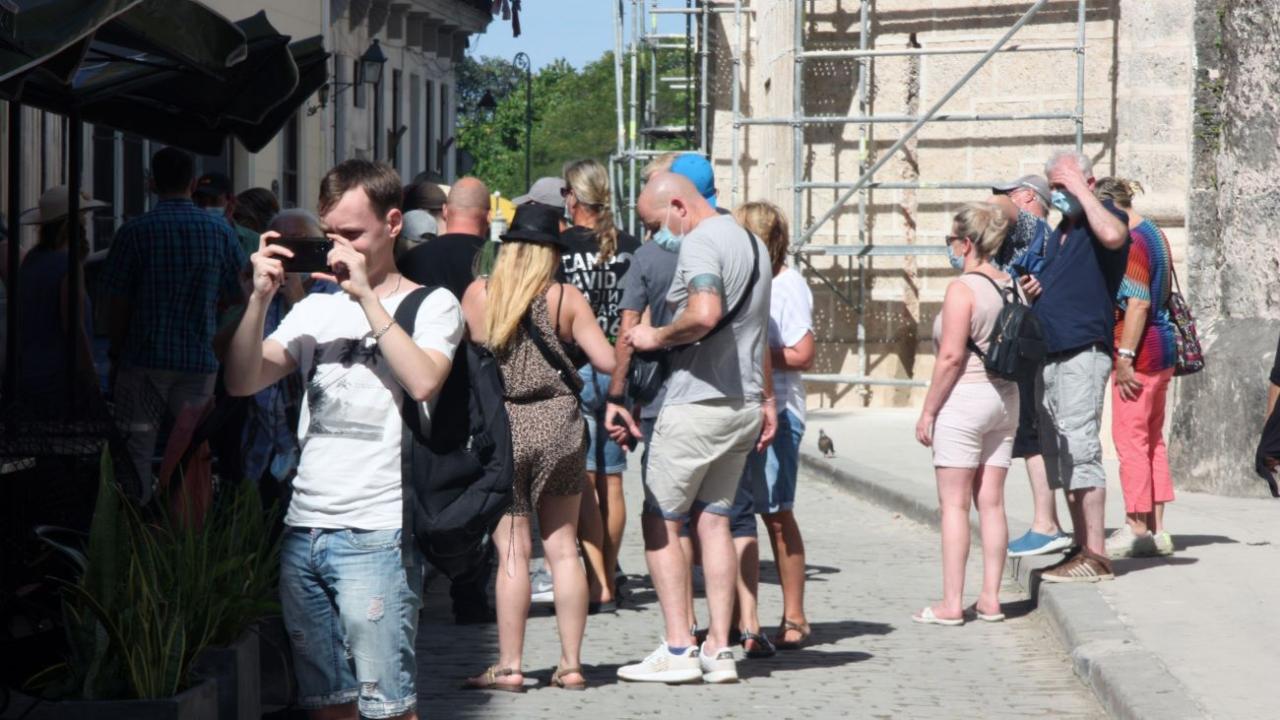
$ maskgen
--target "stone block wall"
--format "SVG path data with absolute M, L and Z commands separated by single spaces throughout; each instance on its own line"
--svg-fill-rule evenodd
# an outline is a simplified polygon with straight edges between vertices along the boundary
M 1265 414 L 1269 374 L 1280 329 L 1280 243 L 1280 194 L 1275 190 L 1280 182 L 1280 6 L 1273 0 L 1197 0 L 1194 14 L 1196 47 L 1193 152 L 1189 221 L 1191 230 L 1186 283 L 1206 349 L 1206 370 L 1174 387 L 1177 403 L 1170 442 L 1171 458 L 1180 486 L 1233 495 L 1265 495 L 1265 486 L 1253 472 L 1253 455 Z
M 1085 152 L 1093 158 L 1098 177 L 1116 173 L 1139 181 L 1147 188 L 1138 206 L 1166 229 L 1179 261 L 1185 253 L 1192 122 L 1194 0 L 1090 0 L 1086 3 Z M 882 182 L 909 180 L 981 182 L 1039 172 L 1052 149 L 1073 145 L 1076 128 L 1071 120 L 1026 120 L 1014 122 L 931 122 L 875 175 Z M 804 190 L 798 216 L 794 211 L 793 134 L 791 126 L 743 127 L 738 131 L 739 155 L 732 154 L 731 63 L 736 35 L 732 14 L 721 14 L 713 28 L 713 156 L 722 197 L 772 200 L 802 229 L 834 207 L 843 190 Z M 928 379 L 932 369 L 932 322 L 952 273 L 942 257 L 869 259 L 864 274 L 866 372 L 875 377 Z M 871 19 L 870 46 L 882 50 L 910 47 L 986 49 L 1032 5 L 1028 0 L 875 0 Z M 860 223 L 856 195 L 813 235 L 814 244 L 940 245 L 962 203 L 987 197 L 983 190 L 930 189 L 908 190 L 875 189 L 867 193 L 865 223 Z M 1009 52 L 996 55 L 940 111 L 969 114 L 1073 112 L 1076 105 L 1076 54 L 1068 52 Z M 792 116 L 794 8 L 797 0 L 748 0 L 742 53 L 741 104 L 744 118 Z M 920 115 L 954 85 L 981 54 L 875 58 L 869 65 L 867 113 L 878 115 Z M 857 299 L 860 274 L 844 259 L 814 257 L 815 270 L 805 269 L 815 296 L 815 324 L 820 345 L 815 372 L 861 375 L 856 313 L 839 295 Z M 849 182 L 858 179 L 864 126 L 870 162 L 881 157 L 910 124 L 814 125 L 805 130 L 801 154 L 802 180 Z M 804 71 L 804 114 L 858 116 L 858 60 L 810 59 Z M 805 0 L 804 38 L 808 50 L 858 47 L 860 0 Z M 1075 45 L 1077 0 L 1052 0 L 1010 41 L 1011 45 Z M 923 399 L 921 389 L 810 384 L 811 406 L 908 405 Z M 735 163 L 740 175 L 735 193 L 732 178 Z

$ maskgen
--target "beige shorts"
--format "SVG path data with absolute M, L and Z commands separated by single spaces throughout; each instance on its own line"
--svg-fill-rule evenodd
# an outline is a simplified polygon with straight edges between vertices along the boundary
M 663 406 L 655 425 L 645 485 L 646 510 L 670 520 L 685 520 L 692 511 L 706 511 L 721 515 L 730 514 L 747 457 L 758 440 L 762 422 L 761 408 L 758 403 L 732 399 Z
M 957 383 L 938 415 L 935 423 L 932 446 L 935 467 L 960 468 L 976 468 L 980 465 L 1008 468 L 1011 463 L 1013 442 L 1019 419 L 1019 390 L 1015 383 L 1008 381 Z

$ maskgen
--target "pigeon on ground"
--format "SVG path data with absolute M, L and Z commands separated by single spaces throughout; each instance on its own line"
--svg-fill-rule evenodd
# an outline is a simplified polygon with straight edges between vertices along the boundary
M 828 458 L 834 456 L 834 444 L 830 437 L 826 435 L 824 431 L 821 429 L 819 430 L 818 447 L 823 454 L 823 456 Z

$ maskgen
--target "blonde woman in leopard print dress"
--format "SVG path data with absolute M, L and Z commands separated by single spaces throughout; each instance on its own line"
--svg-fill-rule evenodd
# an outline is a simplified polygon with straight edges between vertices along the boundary
M 511 421 L 515 467 L 513 507 L 496 528 L 493 538 L 500 557 L 496 593 L 499 634 L 499 662 L 465 683 L 468 688 L 522 692 L 524 685 L 521 662 L 530 595 L 529 560 L 531 552 L 530 513 L 537 511 L 546 561 L 552 573 L 557 621 L 562 651 L 552 684 L 576 690 L 585 687 L 579 655 L 588 611 L 586 575 L 579 560 L 577 542 L 581 481 L 584 474 L 583 421 L 578 409 L 577 390 L 568 385 L 578 378 L 561 344 L 576 343 L 599 372 L 612 373 L 615 357 L 584 295 L 573 286 L 554 282 L 560 256 L 558 214 L 548 206 L 519 206 L 511 230 L 505 235 L 491 277 L 473 282 L 462 302 L 471 340 L 486 346 L 497 356 L 505 386 L 505 404 Z M 524 320 L 528 315 L 533 330 L 556 357 L 551 363 L 534 341 Z

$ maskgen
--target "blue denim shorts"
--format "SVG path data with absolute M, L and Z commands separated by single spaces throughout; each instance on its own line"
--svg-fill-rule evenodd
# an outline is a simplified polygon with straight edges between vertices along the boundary
M 777 433 L 773 442 L 764 453 L 751 453 L 748 459 L 742 484 L 749 489 L 755 513 L 772 514 L 793 509 L 797 489 L 798 457 L 799 449 L 804 430 L 804 422 L 788 410 L 779 410 Z
M 584 388 L 581 394 L 582 414 L 586 422 L 588 433 L 586 468 L 588 473 L 620 474 L 627 469 L 627 461 L 626 452 L 611 439 L 603 427 L 603 418 L 610 379 L 610 375 L 599 373 L 589 365 L 579 369 L 579 374 L 584 382 Z
M 283 614 L 293 650 L 301 709 L 314 709 L 357 702 L 361 717 L 391 718 L 413 710 L 417 704 L 415 644 L 419 611 L 422 606 L 423 561 L 413 542 L 406 550 L 414 554 L 413 565 L 404 567 L 401 554 L 401 530 L 312 529 L 288 527 L 282 540 L 280 588 Z

